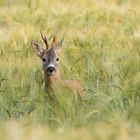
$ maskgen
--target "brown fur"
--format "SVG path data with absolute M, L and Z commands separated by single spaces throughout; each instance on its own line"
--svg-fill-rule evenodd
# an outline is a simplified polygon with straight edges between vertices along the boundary
M 77 80 L 61 80 L 59 70 L 53 74 L 55 75 L 49 76 L 44 70 L 45 82 L 45 87 L 46 91 L 50 92 L 50 90 L 53 90 L 53 87 L 58 86 L 60 86 L 65 87 L 73 91 L 77 91 L 80 96 L 82 97 L 84 94 L 82 90 L 82 87 L 79 81 Z

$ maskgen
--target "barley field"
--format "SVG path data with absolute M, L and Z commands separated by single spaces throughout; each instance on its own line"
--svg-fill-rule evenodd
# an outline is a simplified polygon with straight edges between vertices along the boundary
M 0 140 L 140 140 L 140 0 L 48 0 L 0 0 Z M 35 54 L 31 46 L 31 40 L 37 40 L 43 46 L 40 35 L 40 29 L 50 38 L 57 30 L 58 34 L 58 40 L 64 36 L 64 42 L 61 53 L 60 60 L 60 69 L 62 79 L 76 79 L 80 80 L 85 92 L 84 98 L 81 101 L 74 92 L 67 89 L 57 88 L 54 93 L 57 99 L 57 102 L 50 101 L 44 90 L 44 85 L 41 60 Z

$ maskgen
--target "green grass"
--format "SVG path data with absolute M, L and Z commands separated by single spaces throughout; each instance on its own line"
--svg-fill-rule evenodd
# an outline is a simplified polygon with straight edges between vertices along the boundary
M 136 0 L 79 0 L 75 1 L 71 0 L 63 0 L 59 1 L 55 0 L 51 0 L 47 1 L 43 0 L 0 0 L 0 139 L 7 140 L 27 139 L 32 140 L 32 139 L 71 140 L 119 140 L 140 139 L 140 49 L 140 17 L 139 12 L 140 2 Z M 81 102 L 73 92 L 66 89 L 57 88 L 54 93 L 58 101 L 50 101 L 44 90 L 44 86 L 41 62 L 34 52 L 31 46 L 31 40 L 37 40 L 41 45 L 40 29 L 49 36 L 53 35 L 57 30 L 59 34 L 58 39 L 65 37 L 64 45 L 61 52 L 60 63 L 61 79 L 79 79 L 84 87 L 86 95 Z

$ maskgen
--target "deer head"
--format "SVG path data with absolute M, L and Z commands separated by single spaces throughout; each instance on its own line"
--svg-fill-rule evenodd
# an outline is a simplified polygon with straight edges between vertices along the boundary
M 51 45 L 48 44 L 48 41 L 46 36 L 42 34 L 42 31 L 41 34 L 42 39 L 44 42 L 46 46 L 46 49 L 42 48 L 38 42 L 34 41 L 32 41 L 32 46 L 36 54 L 41 58 L 43 66 L 44 72 L 49 76 L 50 76 L 56 73 L 58 69 L 59 57 L 59 52 L 61 48 L 63 43 L 63 39 L 58 43 L 56 43 L 56 33 L 53 37 Z

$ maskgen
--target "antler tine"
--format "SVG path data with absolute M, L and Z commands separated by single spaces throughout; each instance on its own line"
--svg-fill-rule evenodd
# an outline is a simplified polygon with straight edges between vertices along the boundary
M 46 49 L 50 48 L 49 47 L 47 39 L 48 38 L 44 35 L 43 34 L 40 30 L 40 32 L 42 39 L 44 42 L 46 46 Z
M 53 37 L 52 43 L 51 45 L 53 48 L 56 41 L 56 37 L 58 33 L 57 31 Z

